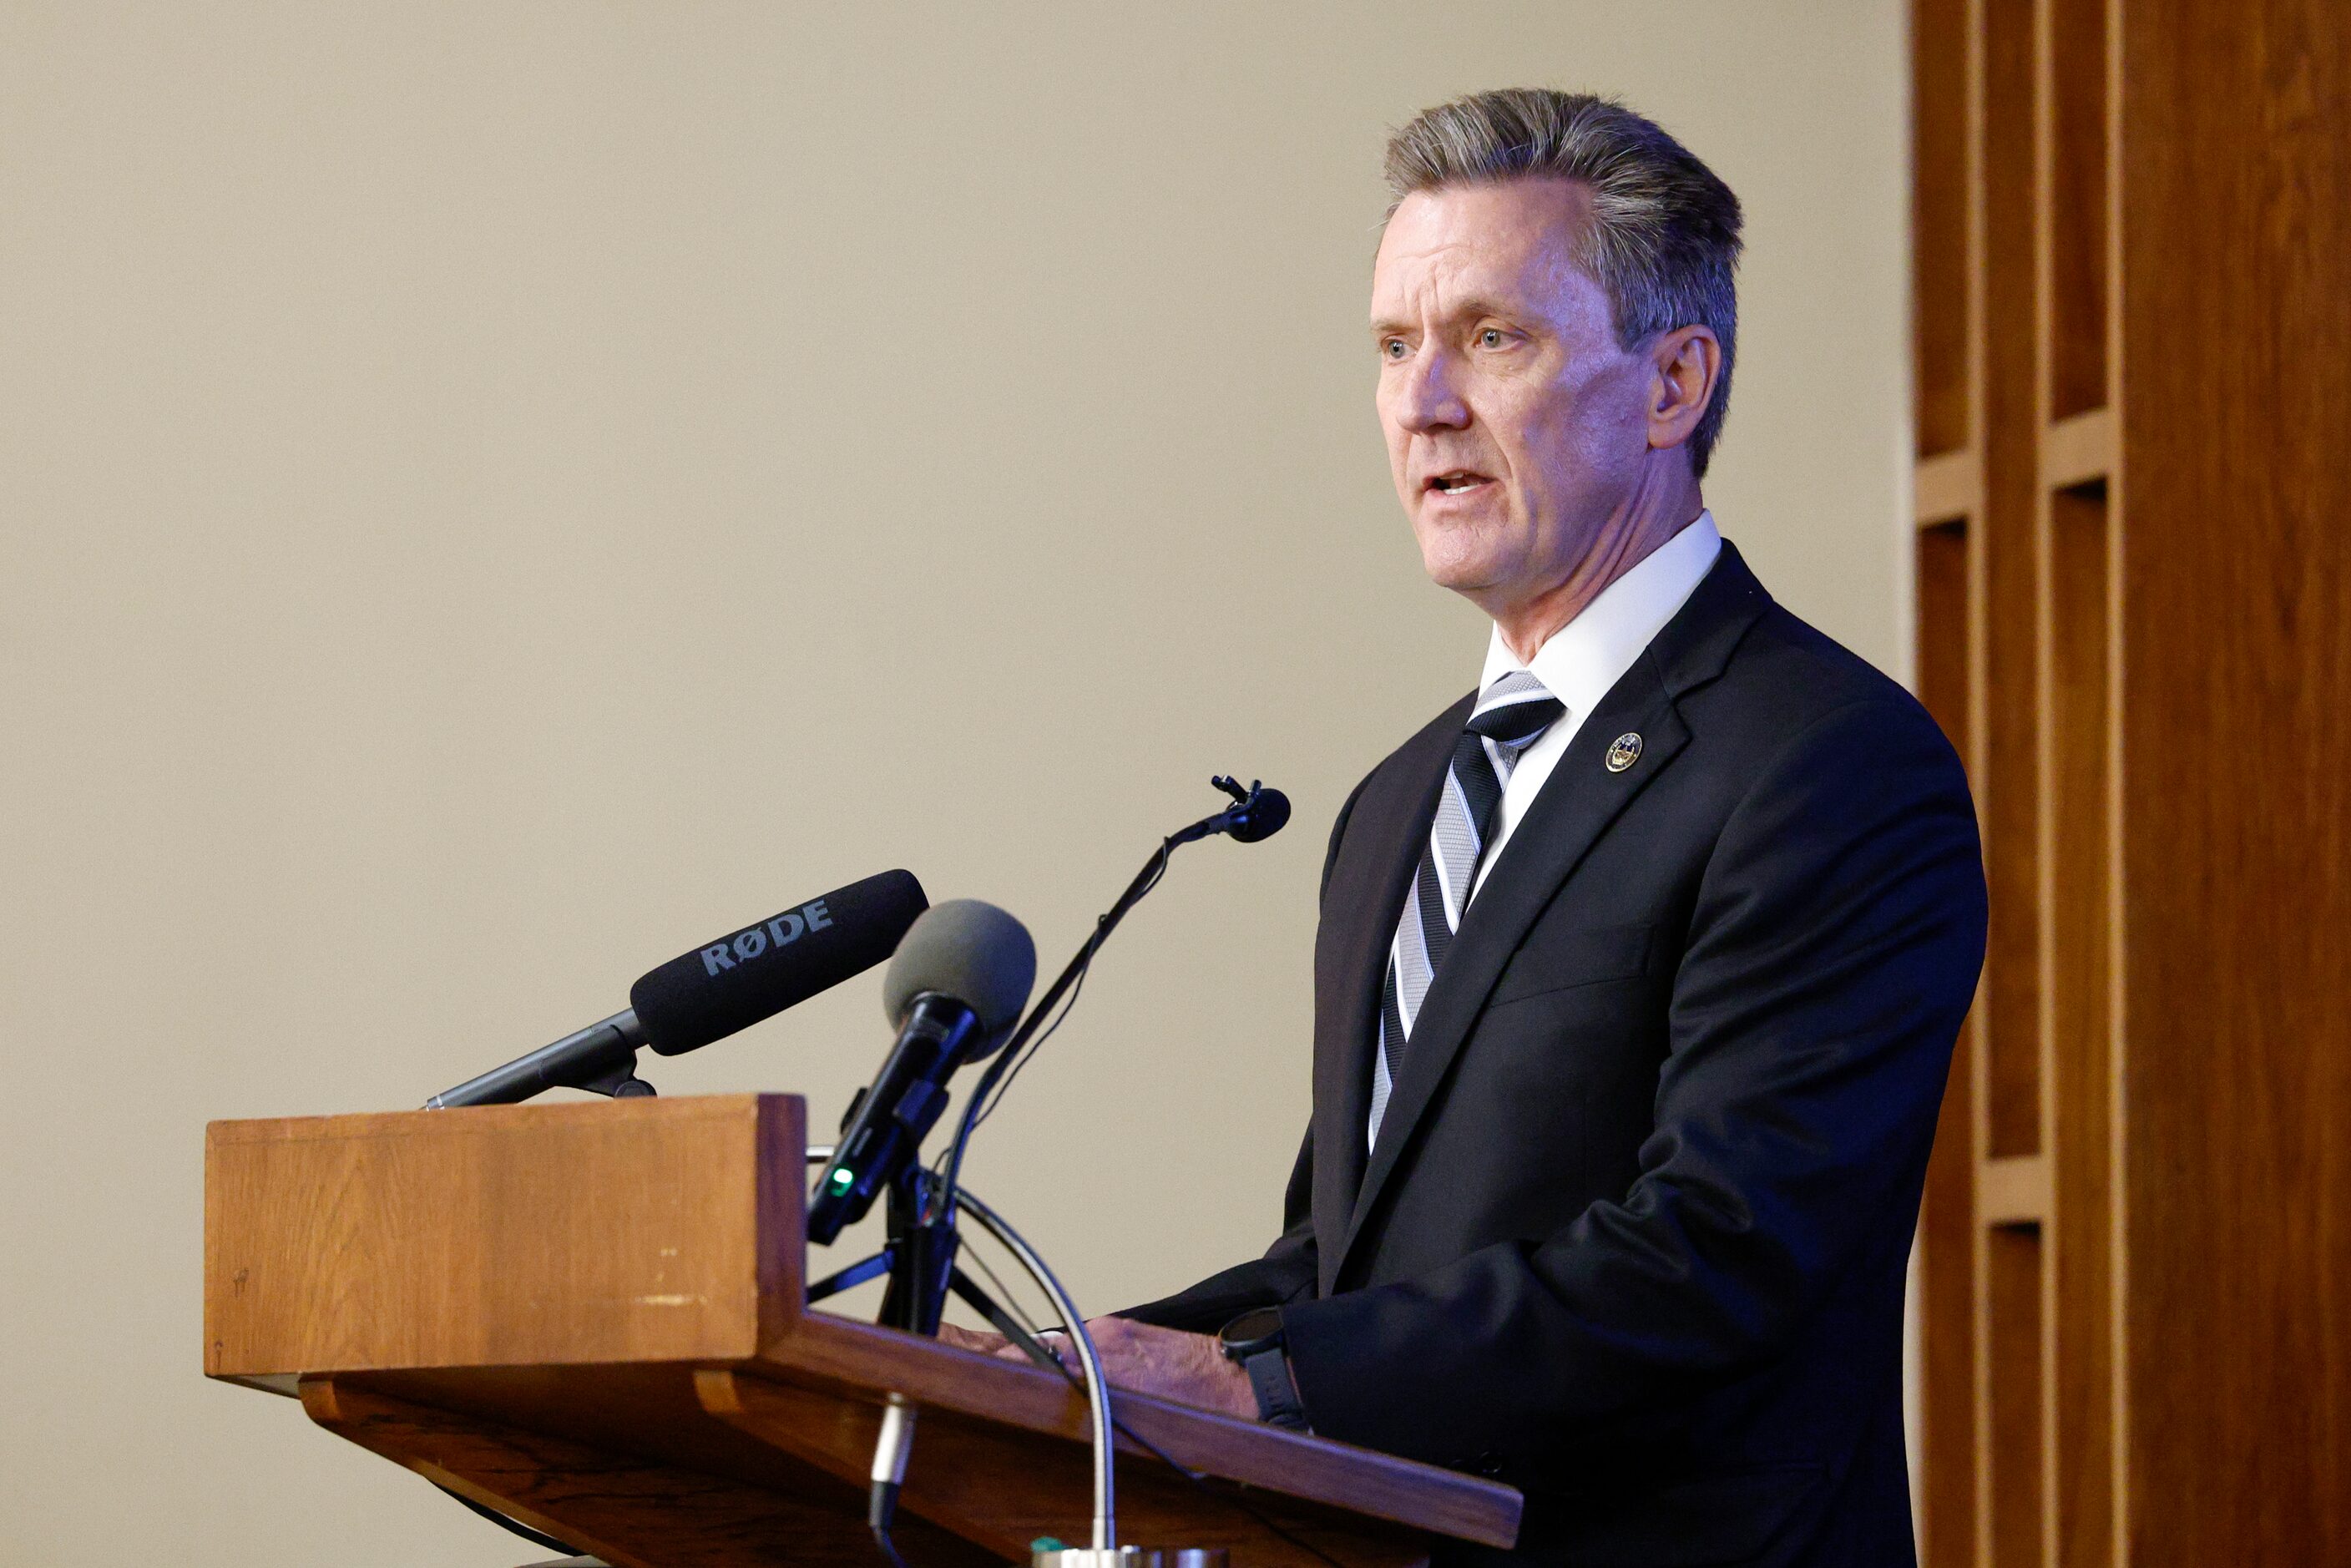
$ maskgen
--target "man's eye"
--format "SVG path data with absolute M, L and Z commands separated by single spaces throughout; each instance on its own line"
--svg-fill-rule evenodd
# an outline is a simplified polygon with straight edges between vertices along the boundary
M 1480 346 L 1489 349 L 1496 349 L 1504 345 L 1505 334 L 1499 329 L 1489 328 L 1481 330 L 1478 336 Z
M 1392 338 L 1382 342 L 1382 351 L 1384 358 L 1393 361 L 1401 360 L 1408 355 L 1408 349 L 1402 340 Z

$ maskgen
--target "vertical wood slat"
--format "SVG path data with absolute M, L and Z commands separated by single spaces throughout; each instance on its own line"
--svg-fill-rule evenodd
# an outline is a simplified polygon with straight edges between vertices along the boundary
M 2037 71 L 2037 5 L 2031 0 L 1980 0 L 1976 11 L 1978 159 L 1977 353 L 1981 486 L 1980 737 L 1975 777 L 1982 813 L 1991 910 L 1978 1085 L 1975 1312 L 1977 1563 L 1988 1568 L 2043 1568 L 2045 1558 L 2045 1234 L 2040 1222 L 2014 1223 L 2009 1189 L 2035 1189 L 2022 1207 L 2047 1209 L 2043 1111 L 2046 1084 L 2042 994 L 2043 733 L 2039 703 L 2043 620 L 2038 456 L 2043 416 L 2042 344 L 2046 298 L 2040 241 L 2045 231 Z
M 1979 69 L 1975 0 L 1912 0 L 1914 141 L 1914 317 L 1918 463 L 1915 488 L 1917 691 L 1972 773 L 1980 729 L 1981 531 L 1970 521 L 1980 509 L 1980 451 L 1972 446 L 1980 368 L 1974 322 L 1980 315 Z M 1934 1325 L 1973 1324 L 1978 1293 L 1974 1187 L 1979 1061 L 1983 1010 L 1980 996 L 1958 1038 L 1921 1202 L 1916 1276 L 1921 1326 L 1920 1453 L 1916 1458 L 1918 1543 L 1925 1563 L 1970 1568 L 1977 1555 L 1976 1386 L 1972 1326 L 1954 1334 Z
M 2042 1560 L 2052 1564 L 2102 1564 L 2113 1561 L 2109 1124 L 2110 1016 L 2105 986 L 2110 921 L 2108 516 L 2103 485 L 2115 458 L 2107 381 L 2108 280 L 2107 0 L 2035 0 L 2035 53 L 2036 451 L 2034 457 L 2040 863 L 2036 892 L 2040 951 L 2041 1146 L 2046 1153 L 2050 1199 L 2041 1235 Z
M 2036 176 L 2034 6 L 2013 0 L 1994 0 L 1983 6 L 1983 527 L 1988 592 L 1985 753 L 1977 783 L 1985 815 L 1991 926 L 1985 977 L 1987 1018 L 1981 1156 L 2004 1157 L 2040 1153 L 2041 1095 L 2038 779 L 2038 589 L 2035 549 L 2041 425 Z
M 1980 451 L 1972 446 L 1980 370 L 1973 322 L 1979 316 L 1979 123 L 1976 0 L 1912 0 L 1914 343 L 1917 372 L 1917 637 L 1918 693 L 1972 772 L 1980 725 L 1981 533 L 1969 520 L 1980 508 Z M 1933 1324 L 1973 1324 L 1978 1290 L 1974 1204 L 1976 1083 L 1983 1009 L 1979 997 L 1956 1044 L 1921 1204 L 1917 1276 L 1922 1329 L 1917 1540 L 1927 1563 L 1971 1568 L 1977 1552 L 1976 1393 L 1972 1333 L 1935 1332 Z
M 1969 0 L 1913 0 L 1913 318 L 1917 456 L 1924 458 L 1961 450 L 1972 441 L 1970 379 L 1972 271 L 1969 246 L 1971 133 L 1968 110 Z
M 1922 1369 L 1919 1543 L 1927 1564 L 1972 1564 L 1976 1556 L 1975 1398 L 1970 1324 L 1976 1298 L 1975 1249 L 1974 1058 L 1981 1019 L 1981 1007 L 1972 1008 L 1957 1043 L 1922 1197 L 1918 1243 Z M 1964 759 L 1970 756 L 1970 544 L 1964 519 L 1921 529 L 1917 535 L 1917 694 Z
M 2052 423 L 2106 406 L 2109 397 L 2107 340 L 2109 308 L 2107 83 L 2108 0 L 2041 0 L 2043 174 L 2039 183 L 2045 202 L 2047 391 L 2046 422 Z
M 2036 1056 L 2040 1087 L 2035 1140 L 2050 1197 L 2036 1238 L 2038 1394 L 2035 1562 L 2055 1568 L 2060 1563 L 2055 1516 L 2061 1487 L 2057 1396 L 2060 1375 L 2056 1326 L 2062 1316 L 2059 1273 L 2064 1261 L 2054 1201 L 2055 1128 L 2061 1118 L 2060 1097 L 2072 1087 L 2058 1076 L 2058 1022 L 2053 1004 L 2057 985 L 2060 754 L 2068 745 L 2053 713 L 2058 611 L 2052 549 L 2050 495 L 2043 466 L 2064 353 L 2058 340 L 2076 302 L 2059 298 L 2060 252 L 2073 252 L 2059 230 L 2072 228 L 2057 199 L 2058 170 L 2081 162 L 2057 144 L 2060 134 L 2055 39 L 2062 0 L 2032 0 L 2032 229 L 2034 374 L 2032 391 L 2035 440 L 2032 464 L 2035 685 L 2035 830 Z
M 1983 1541 L 1991 1564 L 2004 1568 L 2042 1562 L 2044 1543 L 2043 1435 L 2045 1405 L 2043 1347 L 2043 1231 L 2037 1225 L 1985 1226 L 1986 1365 L 1988 1390 L 1984 1423 L 1988 1437 Z
M 2047 1288 L 2051 1556 L 2057 1564 L 2106 1564 L 2114 1554 L 2111 1400 L 2113 1311 L 2110 1222 L 2111 1018 L 2108 969 L 2111 925 L 2109 519 L 2104 486 L 2053 491 L 2046 527 L 2051 632 L 2044 707 L 2051 743 L 2046 786 L 2049 861 L 2045 1014 L 2052 1048 L 2048 1124 L 2052 1190 Z
M 2131 1563 L 2268 1568 L 2351 1563 L 2351 476 L 2341 454 L 2351 409 L 2351 63 L 2340 0 L 2135 0 L 2124 14 L 2121 470 L 2126 483 L 2119 618 L 2126 695 L 2122 716 L 2126 975 L 2122 1104 L 2126 1541 Z
M 2105 0 L 2105 121 L 2101 140 L 2105 161 L 2106 372 L 2105 432 L 2107 683 L 2106 821 L 2106 1000 L 2107 1019 L 2106 1232 L 2109 1281 L 2106 1406 L 2108 1419 L 2110 1563 L 2116 1568 L 2130 1568 L 2127 1333 L 2128 1268 L 2127 1197 L 2124 1180 L 2126 1101 L 2123 1085 L 2129 1061 L 2126 1020 L 2127 869 L 2124 802 L 2126 658 L 2122 599 L 2126 556 L 2125 504 L 2127 477 L 2120 463 L 2126 383 L 2122 326 L 2124 288 L 2123 46 L 2126 0 Z

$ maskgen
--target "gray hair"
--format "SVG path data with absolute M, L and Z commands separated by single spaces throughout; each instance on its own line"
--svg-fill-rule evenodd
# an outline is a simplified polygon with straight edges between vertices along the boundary
M 1575 181 L 1589 193 L 1592 220 L 1576 242 L 1575 260 L 1603 290 L 1610 304 L 1618 346 L 1628 352 L 1661 333 L 1691 324 L 1708 327 L 1721 345 L 1719 382 L 1689 441 L 1693 472 L 1703 476 L 1727 411 L 1736 333 L 1735 269 L 1740 248 L 1741 212 L 1737 197 L 1717 175 L 1655 122 L 1608 99 L 1540 89 L 1513 89 L 1475 94 L 1425 110 L 1392 136 L 1385 150 L 1384 172 L 1394 197 L 1388 214 L 1409 194 L 1447 186 L 1543 177 Z

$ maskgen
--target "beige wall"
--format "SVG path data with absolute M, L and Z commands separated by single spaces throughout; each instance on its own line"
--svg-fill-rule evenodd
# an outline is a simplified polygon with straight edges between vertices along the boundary
M 1900 668 L 1903 157 L 1899 7 L 1877 3 L 1304 6 L 39 5 L 0 0 L 0 1034 L 9 1064 L 0 1095 L 0 1560 L 11 1564 L 505 1564 L 531 1555 L 275 1400 L 199 1377 L 200 1137 L 206 1119 L 397 1107 L 619 1006 L 638 970 L 706 935 L 885 865 L 1021 914 L 1054 968 L 1163 831 L 1211 808 L 1211 770 L 1265 776 L 1294 796 L 1298 825 L 1267 846 L 1191 849 L 1106 955 L 1076 1015 L 989 1131 L 972 1174 L 1102 1308 L 1175 1286 L 1263 1244 L 1306 1106 L 1307 958 L 1322 833 L 1351 782 L 1477 674 L 1481 623 L 1421 580 L 1376 445 L 1362 319 L 1383 128 L 1455 91 L 1516 81 L 1607 88 L 1664 119 L 1743 193 L 1750 217 L 1738 394 L 1709 497 L 1780 595 L 1875 660 Z M 828 1124 L 886 1044 L 871 978 L 696 1056 L 647 1068 L 664 1092 L 798 1088 Z

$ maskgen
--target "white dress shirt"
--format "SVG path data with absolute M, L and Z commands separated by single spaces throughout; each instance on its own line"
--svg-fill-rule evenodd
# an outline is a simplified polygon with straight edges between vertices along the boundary
M 1526 668 L 1565 706 L 1562 716 L 1520 754 L 1509 778 L 1500 801 L 1499 824 L 1490 848 L 1482 855 L 1470 893 L 1473 900 L 1585 718 L 1686 601 L 1719 556 L 1721 540 L 1709 509 L 1687 525 L 1609 586 L 1523 664 L 1509 650 L 1498 625 L 1492 632 L 1479 686 L 1481 692 L 1507 672 Z

